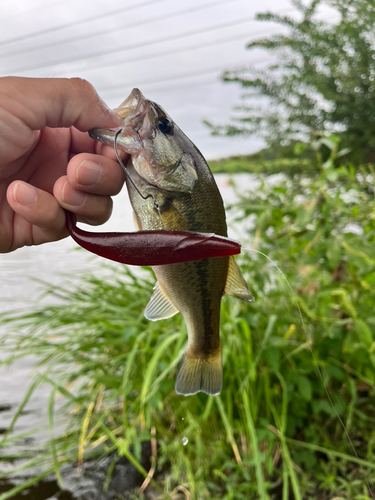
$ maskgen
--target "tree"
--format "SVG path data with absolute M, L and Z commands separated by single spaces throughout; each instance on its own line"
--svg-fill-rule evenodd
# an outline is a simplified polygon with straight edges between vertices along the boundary
M 375 6 L 374 0 L 314 0 L 307 7 L 299 0 L 292 0 L 293 5 L 299 10 L 301 20 L 270 13 L 257 14 L 257 19 L 261 21 L 272 21 L 288 28 L 289 33 L 253 41 L 247 45 L 247 49 L 261 48 L 275 56 L 274 62 L 264 70 L 245 69 L 225 72 L 222 77 L 224 82 L 235 82 L 241 86 L 243 105 L 235 108 L 237 112 L 230 125 L 216 126 L 208 123 L 214 134 L 234 135 L 239 134 L 259 134 L 271 145 L 287 145 L 299 140 L 310 141 L 327 133 L 339 133 L 343 146 L 350 147 L 354 154 L 363 158 L 375 151 Z M 339 19 L 335 22 L 328 22 L 317 19 L 317 8 L 323 3 L 335 9 Z

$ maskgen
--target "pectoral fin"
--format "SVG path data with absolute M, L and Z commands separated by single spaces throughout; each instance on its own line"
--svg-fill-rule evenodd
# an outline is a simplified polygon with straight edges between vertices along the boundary
M 154 289 L 154 292 L 145 310 L 144 315 L 148 320 L 155 321 L 168 318 L 174 315 L 179 312 L 176 307 L 172 304 L 166 294 L 162 291 L 158 282 L 157 282 Z
M 136 212 L 133 211 L 133 219 L 134 225 L 137 231 L 142 231 L 142 225 L 140 219 L 136 213 Z
M 255 301 L 242 275 L 240 270 L 233 257 L 234 256 L 229 257 L 229 262 L 227 280 L 225 287 L 224 293 L 231 296 L 250 302 Z

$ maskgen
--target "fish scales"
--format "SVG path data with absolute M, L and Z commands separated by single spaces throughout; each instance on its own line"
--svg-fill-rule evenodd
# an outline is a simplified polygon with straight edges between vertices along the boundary
M 212 174 L 201 153 L 158 104 L 145 99 L 138 89 L 134 89 L 132 93 L 116 111 L 124 118 L 124 129 L 118 136 L 118 146 L 132 155 L 126 167 L 128 173 L 126 182 L 135 217 L 135 222 L 138 230 L 188 230 L 228 236 L 223 201 Z M 153 267 L 158 282 L 144 315 L 151 321 L 169 317 L 181 311 L 187 325 L 188 335 L 188 346 L 183 357 L 176 379 L 176 392 L 187 396 L 201 391 L 213 395 L 220 393 L 222 386 L 222 361 L 219 331 L 221 298 L 226 293 L 251 302 L 252 296 L 239 270 L 232 257 L 218 257 L 209 259 Z M 108 144 L 113 144 L 116 130 L 95 130 L 90 132 L 91 136 Z
M 208 389 L 202 380 L 190 387 L 186 387 L 183 369 L 178 375 L 176 390 L 181 393 L 194 393 L 198 390 L 207 389 L 216 394 L 221 391 L 221 354 L 219 333 L 220 303 L 225 287 L 228 269 L 228 257 L 219 258 L 153 267 L 156 276 L 161 288 L 178 311 L 182 313 L 186 322 L 189 336 L 189 346 L 185 361 L 189 358 L 202 360 L 210 366 L 209 359 L 216 369 L 215 383 L 211 380 Z M 203 232 L 212 232 L 227 237 L 225 213 L 221 196 L 210 171 L 205 173 L 204 168 L 209 168 L 202 162 L 196 162 L 197 172 L 203 171 L 202 180 L 199 174 L 192 192 L 175 197 L 165 194 L 165 198 L 160 204 L 160 213 L 153 206 L 152 200 L 143 200 L 128 179 L 127 184 L 132 205 L 140 221 L 139 229 L 181 229 L 181 222 L 175 212 L 182 217 L 186 224 L 185 229 Z M 133 166 L 128 163 L 129 172 L 134 175 Z M 203 201 L 205 207 L 200 207 Z

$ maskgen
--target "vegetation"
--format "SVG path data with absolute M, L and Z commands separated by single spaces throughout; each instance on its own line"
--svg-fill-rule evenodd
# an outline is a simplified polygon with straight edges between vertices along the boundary
M 265 159 L 257 155 L 248 155 L 238 156 L 220 160 L 213 160 L 209 162 L 209 166 L 214 173 L 227 173 L 231 174 L 240 173 L 269 174 L 284 173 L 286 172 L 290 175 L 299 174 L 303 173 L 308 174 L 316 173 L 317 167 L 315 163 L 309 159 L 292 158 L 287 158 Z
M 147 477 L 145 493 L 135 492 L 133 498 L 142 498 L 152 489 L 157 498 L 289 500 L 369 500 L 375 498 L 375 189 L 375 171 L 371 168 L 333 168 L 332 162 L 310 176 L 295 174 L 273 187 L 263 175 L 261 188 L 242 197 L 235 211 L 252 223 L 239 263 L 257 300 L 253 305 L 223 297 L 221 329 L 224 365 L 224 387 L 220 396 L 210 397 L 203 394 L 185 398 L 174 393 L 174 378 L 186 341 L 186 328 L 180 316 L 154 323 L 144 319 L 143 310 L 150 297 L 154 280 L 149 270 L 135 276 L 127 267 L 113 266 L 108 278 L 83 277 L 71 291 L 49 286 L 49 292 L 61 302 L 30 313 L 3 318 L 12 330 L 18 330 L 2 348 L 9 351 L 11 360 L 33 353 L 40 357 L 39 369 L 25 400 L 25 404 L 38 384 L 50 384 L 51 392 L 49 412 L 51 437 L 55 423 L 54 405 L 58 396 L 66 430 L 38 449 L 24 449 L 22 440 L 9 429 L 0 445 L 1 460 L 18 458 L 23 471 L 37 463 L 42 471 L 34 482 L 54 471 L 59 480 L 61 465 L 73 461 L 78 467 L 97 454 L 127 457 Z M 141 444 L 156 439 L 150 472 L 140 465 Z M 264 256 L 248 250 L 249 246 L 276 261 L 284 276 Z M 0 495 L 3 500 L 11 497 L 15 490 Z M 112 467 L 103 488 L 108 487 Z
M 313 176 L 318 174 L 323 170 L 332 169 L 332 167 L 336 167 L 341 159 L 345 160 L 350 150 L 349 148 L 340 148 L 340 137 L 335 134 L 326 134 L 317 139 L 310 144 L 299 142 L 295 143 L 292 147 L 274 146 L 260 151 L 251 155 L 232 157 L 220 160 L 213 160 L 209 162 L 209 166 L 214 173 L 244 173 L 265 174 L 270 175 L 272 174 L 283 173 L 291 178 L 295 175 Z
M 299 18 L 268 13 L 258 14 L 257 19 L 261 21 L 274 22 L 288 29 L 288 34 L 273 36 L 248 43 L 247 49 L 263 49 L 275 57 L 265 70 L 252 68 L 224 72 L 223 82 L 233 82 L 241 86 L 243 104 L 236 108 L 237 113 L 230 125 L 220 126 L 210 125 L 214 134 L 260 134 L 271 145 L 287 144 L 302 140 L 306 142 L 312 141 L 326 133 L 340 133 L 342 141 L 351 149 L 352 160 L 371 160 L 375 151 L 375 39 L 373 29 L 375 22 L 375 2 L 368 0 L 313 0 L 307 7 L 301 0 L 291 0 L 300 14 Z M 322 20 L 317 14 L 321 5 L 332 8 L 328 21 Z

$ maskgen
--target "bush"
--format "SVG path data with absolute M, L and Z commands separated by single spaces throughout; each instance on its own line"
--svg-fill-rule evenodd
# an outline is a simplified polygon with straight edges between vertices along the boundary
M 224 72 L 223 81 L 239 84 L 241 91 L 241 104 L 235 108 L 236 114 L 229 125 L 217 126 L 207 123 L 214 134 L 236 135 L 241 134 L 253 134 L 263 137 L 269 145 L 277 146 L 302 140 L 309 142 L 327 133 L 340 133 L 342 140 L 351 150 L 351 159 L 357 161 L 372 161 L 375 149 L 375 42 L 373 29 L 375 18 L 374 2 L 367 0 L 313 0 L 307 5 L 299 0 L 291 0 L 298 13 L 298 17 L 268 13 L 257 14 L 258 21 L 274 22 L 288 30 L 288 34 L 276 35 L 250 42 L 246 48 L 267 51 L 273 58 L 266 68 L 258 70 L 252 67 Z M 329 15 L 328 23 L 316 14 L 322 3 L 335 10 Z

